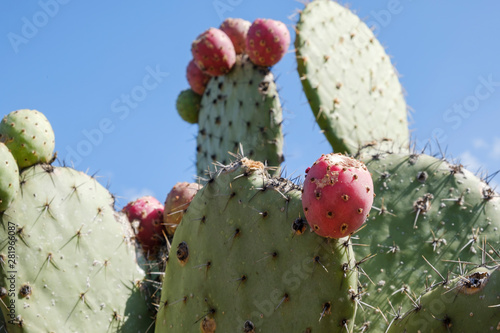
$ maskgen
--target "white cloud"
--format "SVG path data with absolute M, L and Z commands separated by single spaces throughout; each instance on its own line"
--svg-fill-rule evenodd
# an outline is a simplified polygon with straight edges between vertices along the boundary
M 480 138 L 476 138 L 473 140 L 473 144 L 474 148 L 479 149 L 489 148 L 488 147 L 489 145 L 484 139 Z
M 465 166 L 470 171 L 474 172 L 480 169 L 482 165 L 476 157 L 469 151 L 466 151 L 460 155 L 459 158 L 461 162 L 461 164 Z
M 492 158 L 496 159 L 500 159 L 500 138 L 496 137 L 495 136 L 492 146 L 491 151 L 489 155 Z

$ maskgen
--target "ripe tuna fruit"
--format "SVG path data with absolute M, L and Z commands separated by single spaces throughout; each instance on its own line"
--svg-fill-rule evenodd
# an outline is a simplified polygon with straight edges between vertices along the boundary
M 186 77 L 191 88 L 194 92 L 202 96 L 211 77 L 208 75 L 202 72 L 200 68 L 195 64 L 194 60 L 191 60 L 187 67 L 186 73 Z
M 247 34 L 249 29 L 251 25 L 251 22 L 240 18 L 228 18 L 220 25 L 220 30 L 226 33 L 231 40 L 234 46 L 236 54 L 240 54 L 245 52 L 245 47 Z
M 251 61 L 255 64 L 261 66 L 272 66 L 281 60 L 290 45 L 290 35 L 288 30 L 283 22 L 267 19 L 256 19 L 249 29 L 246 41 L 246 51 Z
M 175 185 L 167 196 L 165 203 L 164 215 L 163 218 L 166 228 L 168 234 L 173 235 L 177 226 L 181 221 L 184 214 L 192 200 L 198 191 L 201 187 L 201 185 L 196 183 L 180 182 Z
M 164 236 L 163 238 L 162 232 L 163 228 L 162 224 L 164 207 L 158 200 L 150 196 L 145 196 L 127 204 L 122 210 L 127 216 L 130 222 L 134 224 L 134 221 L 138 221 L 138 226 L 134 226 L 136 230 L 136 238 L 141 245 L 145 253 L 151 255 L 157 252 L 158 248 L 162 245 Z
M 195 41 L 193 41 L 191 49 L 193 57 L 197 66 L 205 73 L 212 76 L 216 76 L 223 75 L 229 72 L 235 63 L 236 59 L 236 54 L 233 44 L 227 34 L 220 30 L 221 29 L 211 28 L 199 35 Z
M 320 236 L 332 238 L 340 238 L 345 237 L 357 230 L 365 221 L 372 206 L 374 195 L 372 178 L 367 168 L 362 162 L 346 156 L 332 153 L 327 155 L 322 155 L 311 167 L 306 170 L 302 199 L 303 208 L 307 220 L 312 229 Z

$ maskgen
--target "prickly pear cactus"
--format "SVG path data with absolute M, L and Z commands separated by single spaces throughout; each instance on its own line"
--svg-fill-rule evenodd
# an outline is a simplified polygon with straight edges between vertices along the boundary
M 146 304 L 139 290 L 144 273 L 136 264 L 134 250 L 127 233 L 130 227 L 126 218 L 119 217 L 113 208 L 113 198 L 95 179 L 69 168 L 36 165 L 25 170 L 21 175 L 21 191 L 2 217 L 0 229 L 0 256 L 2 267 L 0 274 L 0 287 L 5 287 L 8 293 L 2 300 L 8 307 L 1 307 L 9 332 L 145 332 L 152 321 L 147 311 Z
M 441 332 L 445 333 L 453 331 L 470 332 L 487 332 L 500 330 L 500 275 L 500 271 L 497 266 L 492 268 L 480 267 L 458 277 L 444 284 L 440 283 L 432 287 L 419 298 L 418 307 L 394 319 L 390 326 L 389 333 L 406 332 Z
M 421 294 L 427 286 L 434 282 L 445 280 L 449 273 L 459 275 L 460 271 L 459 261 L 478 264 L 490 261 L 489 256 L 500 247 L 500 201 L 497 194 L 485 183 L 459 165 L 450 164 L 444 160 L 425 155 L 401 153 L 380 153 L 373 155 L 373 150 L 368 154 L 362 154 L 361 158 L 373 175 L 375 191 L 377 195 L 366 227 L 358 232 L 359 239 L 354 242 L 367 245 L 355 247 L 357 259 L 377 255 L 360 265 L 364 273 L 360 277 L 364 290 L 363 302 L 381 310 L 380 312 L 367 307 L 359 312 L 355 324 L 367 326 L 372 331 L 377 332 L 385 330 L 394 313 L 391 303 L 396 310 L 401 306 L 401 313 L 414 309 L 418 303 L 415 295 Z
M 283 136 L 281 127 L 282 117 L 282 110 L 273 75 L 267 68 L 257 66 L 251 63 L 246 56 L 238 56 L 236 64 L 228 75 L 211 78 L 203 96 L 199 116 L 199 132 L 197 140 L 197 172 L 199 176 L 205 176 L 208 167 L 217 160 L 227 165 L 233 158 L 229 153 L 237 153 L 241 145 L 245 154 L 252 159 L 265 162 L 270 166 L 277 167 L 283 160 Z
M 12 153 L 17 162 L 20 170 L 33 165 L 37 163 L 48 163 L 52 159 L 55 146 L 55 137 L 51 125 L 44 114 L 36 110 L 23 109 L 12 112 L 5 116 L 0 123 L 0 140 L 5 143 Z
M 334 240 L 320 237 L 310 231 L 303 217 L 300 187 L 287 180 L 269 177 L 262 163 L 244 158 L 218 170 L 211 180 L 195 196 L 175 233 L 172 244 L 172 254 L 168 260 L 156 324 L 156 333 L 173 332 L 340 332 L 351 331 L 356 308 L 354 293 L 357 286 L 357 274 L 351 245 L 346 239 Z
M 302 82 L 304 91 L 317 121 L 336 153 L 356 153 L 358 147 L 375 140 L 380 141 L 390 139 L 403 145 L 408 143 L 409 136 L 406 106 L 397 74 L 384 50 L 371 31 L 356 15 L 336 2 L 328 0 L 317 0 L 308 4 L 302 12 L 296 28 L 297 32 L 295 43 L 299 75 Z

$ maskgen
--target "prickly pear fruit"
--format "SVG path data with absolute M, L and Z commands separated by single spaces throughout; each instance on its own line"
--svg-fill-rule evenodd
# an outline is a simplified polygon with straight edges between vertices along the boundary
M 176 107 L 179 114 L 183 120 L 189 123 L 193 124 L 197 123 L 201 106 L 201 101 L 202 97 L 191 89 L 186 89 L 180 93 L 177 99 L 176 103 Z
M 191 88 L 194 92 L 202 96 L 210 79 L 210 76 L 204 73 L 196 64 L 194 60 L 191 60 L 187 67 L 186 73 L 186 77 Z
M 251 22 L 240 18 L 228 18 L 220 25 L 220 30 L 226 33 L 231 40 L 235 49 L 236 54 L 240 54 L 245 52 L 245 47 L 247 34 L 249 29 L 251 25 Z
M 270 19 L 256 19 L 249 29 L 246 41 L 246 51 L 251 61 L 255 64 L 261 66 L 272 66 L 281 60 L 290 45 L 290 34 L 285 24 L 282 22 Z
M 141 245 L 145 253 L 152 254 L 156 253 L 159 247 L 163 243 L 162 230 L 163 212 L 164 208 L 162 204 L 155 198 L 151 196 L 145 196 L 127 204 L 123 209 L 123 211 L 131 222 L 138 221 L 139 223 L 137 227 L 136 238 Z
M 327 155 L 322 155 L 306 172 L 302 200 L 304 212 L 309 224 L 317 234 L 324 237 L 337 238 L 345 237 L 357 230 L 365 221 L 372 206 L 374 194 L 372 178 L 367 168 L 362 162 L 346 156 L 332 153 Z
M 165 203 L 163 220 L 168 234 L 173 235 L 177 226 L 180 222 L 190 203 L 198 191 L 202 186 L 196 183 L 178 182 L 172 189 L 167 196 Z
M 221 30 L 216 28 L 211 28 L 199 35 L 193 43 L 191 48 L 192 54 L 197 66 L 205 73 L 212 76 L 218 76 L 223 75 L 229 72 L 235 63 L 236 59 L 236 54 L 233 44 L 227 34 Z
M 6 145 L 0 142 L 0 212 L 5 211 L 14 199 L 20 187 L 19 174 L 18 166 L 13 156 L 9 150 Z
M 48 163 L 52 158 L 55 145 L 55 140 L 54 133 L 50 124 L 46 117 L 40 111 L 25 109 L 21 109 L 10 113 L 4 117 L 0 124 L 0 141 L 4 142 L 9 149 L 16 160 L 20 170 L 38 163 Z

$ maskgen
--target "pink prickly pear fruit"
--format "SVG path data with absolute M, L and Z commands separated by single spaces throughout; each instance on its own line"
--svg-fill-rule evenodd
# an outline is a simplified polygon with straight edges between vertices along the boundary
M 200 70 L 193 60 L 191 60 L 187 67 L 186 73 L 186 77 L 191 88 L 194 92 L 202 96 L 211 77 Z
M 303 188 L 302 201 L 305 216 L 311 228 L 320 236 L 336 239 L 346 237 L 360 228 L 367 218 L 374 199 L 373 181 L 367 168 L 363 163 L 355 159 L 339 154 L 333 154 L 323 155 L 307 170 Z
M 245 52 L 246 43 L 246 39 L 248 31 L 251 25 L 251 22 L 240 18 L 228 18 L 220 25 L 220 30 L 226 33 L 233 43 L 236 54 L 240 54 Z
M 138 226 L 136 226 L 136 238 L 144 251 L 148 256 L 156 253 L 159 248 L 163 243 L 162 226 L 164 207 L 157 199 L 151 196 L 145 196 L 128 203 L 122 210 L 127 216 L 130 222 L 138 221 Z
M 212 76 L 219 76 L 228 73 L 234 65 L 236 60 L 236 55 L 233 43 L 226 33 L 219 29 L 215 28 L 211 28 L 201 34 L 193 41 L 191 49 L 193 57 L 197 66 L 205 73 Z
M 252 24 L 248 32 L 246 42 L 246 51 L 251 61 L 255 64 L 261 66 L 272 66 L 281 60 L 290 45 L 290 34 L 285 24 L 282 22 L 270 19 L 256 19 Z
M 165 203 L 165 206 L 163 220 L 168 234 L 173 235 L 177 226 L 181 221 L 184 214 L 187 210 L 189 205 L 198 191 L 202 186 L 196 183 L 180 182 L 174 185 L 174 186 L 167 196 Z

